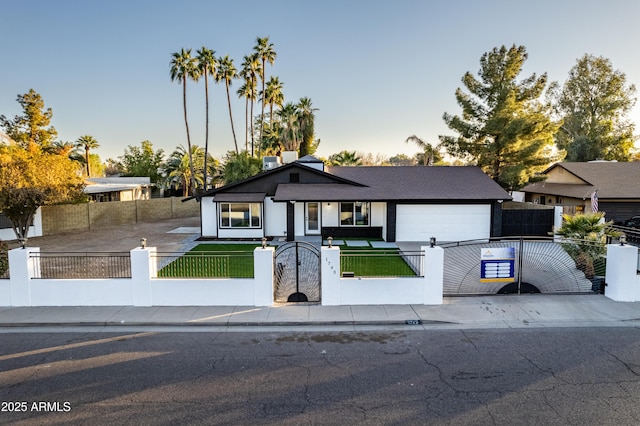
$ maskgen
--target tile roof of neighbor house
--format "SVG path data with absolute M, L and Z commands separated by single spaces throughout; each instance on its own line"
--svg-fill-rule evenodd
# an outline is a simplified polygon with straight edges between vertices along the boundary
M 511 200 L 510 195 L 477 167 L 445 167 L 395 166 L 384 167 L 376 166 L 359 166 L 355 167 L 328 167 L 327 172 L 335 176 L 365 185 L 364 187 L 338 183 L 332 184 L 279 184 L 273 201 L 284 201 L 288 200 L 311 201 L 365 200 L 369 201 L 400 200 L 414 201 L 449 200 Z
M 565 163 L 558 163 L 552 166 L 543 173 L 546 173 L 556 167 L 561 167 L 586 182 L 583 184 L 563 184 L 540 182 L 525 186 L 521 191 L 555 195 L 568 196 L 578 198 L 587 198 L 597 189 L 599 199 L 633 199 L 640 198 L 640 162 L 569 162 Z

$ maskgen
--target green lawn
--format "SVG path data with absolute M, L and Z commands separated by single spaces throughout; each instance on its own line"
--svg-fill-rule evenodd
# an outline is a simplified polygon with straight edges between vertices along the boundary
M 377 249 L 370 247 L 351 247 L 341 246 L 341 272 L 353 272 L 356 277 L 415 277 L 417 275 L 400 254 L 399 249 Z
M 261 244 L 200 244 L 187 253 L 177 256 L 158 271 L 157 277 L 172 278 L 254 278 L 254 263 L 253 250 Z

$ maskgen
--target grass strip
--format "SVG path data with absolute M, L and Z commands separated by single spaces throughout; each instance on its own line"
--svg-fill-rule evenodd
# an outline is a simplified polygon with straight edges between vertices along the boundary
M 158 277 L 169 278 L 254 278 L 254 262 L 253 251 L 260 244 L 200 244 L 191 250 L 167 264 L 158 271 Z

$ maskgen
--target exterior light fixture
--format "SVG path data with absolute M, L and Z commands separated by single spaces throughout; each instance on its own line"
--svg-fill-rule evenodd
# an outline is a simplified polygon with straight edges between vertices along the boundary
M 625 245 L 626 241 L 626 235 L 624 234 L 623 233 L 620 237 L 620 245 L 623 246 Z
M 328 243 L 328 247 L 331 248 L 332 248 L 333 237 L 329 236 L 327 239 Z
M 145 247 L 146 249 L 147 242 L 146 238 L 141 238 L 140 241 L 140 247 L 144 249 Z
M 266 249 L 267 245 L 267 239 L 266 237 L 262 237 L 262 249 Z
M 436 239 L 435 237 L 431 237 L 430 240 L 430 246 L 431 248 L 435 247 L 436 243 Z

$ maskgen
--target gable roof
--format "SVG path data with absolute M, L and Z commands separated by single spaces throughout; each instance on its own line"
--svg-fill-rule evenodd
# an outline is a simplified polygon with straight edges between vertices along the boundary
M 189 197 L 188 199 L 195 198 L 199 198 L 207 196 L 213 196 L 219 193 L 230 191 L 231 192 L 240 192 L 245 188 L 249 188 L 254 182 L 277 177 L 277 175 L 293 172 L 297 169 L 311 174 L 317 176 L 319 181 L 345 184 L 359 187 L 363 186 L 363 184 L 340 177 L 301 163 L 296 161 L 271 170 L 263 171 L 253 176 L 216 188 L 214 188 L 196 196 Z M 247 191 L 248 192 L 257 192 L 252 190 Z
M 568 162 L 564 163 L 556 163 L 543 172 L 545 174 L 555 168 L 560 167 L 584 181 L 584 184 L 564 184 L 539 182 L 525 186 L 521 191 L 581 198 L 586 198 L 597 189 L 599 198 L 621 199 L 628 198 L 640 198 L 640 162 Z
M 255 199 L 255 194 L 262 194 L 272 197 L 274 201 L 418 201 L 483 201 L 510 200 L 511 196 L 479 168 L 468 166 L 460 167 L 384 166 L 331 167 L 324 171 L 304 164 L 319 162 L 315 157 L 303 157 L 304 161 L 297 161 L 209 191 L 199 195 L 198 198 L 212 196 L 218 200 L 222 194 L 237 193 L 246 194 L 240 197 Z M 292 181 L 289 176 L 299 172 L 301 177 L 299 181 Z

